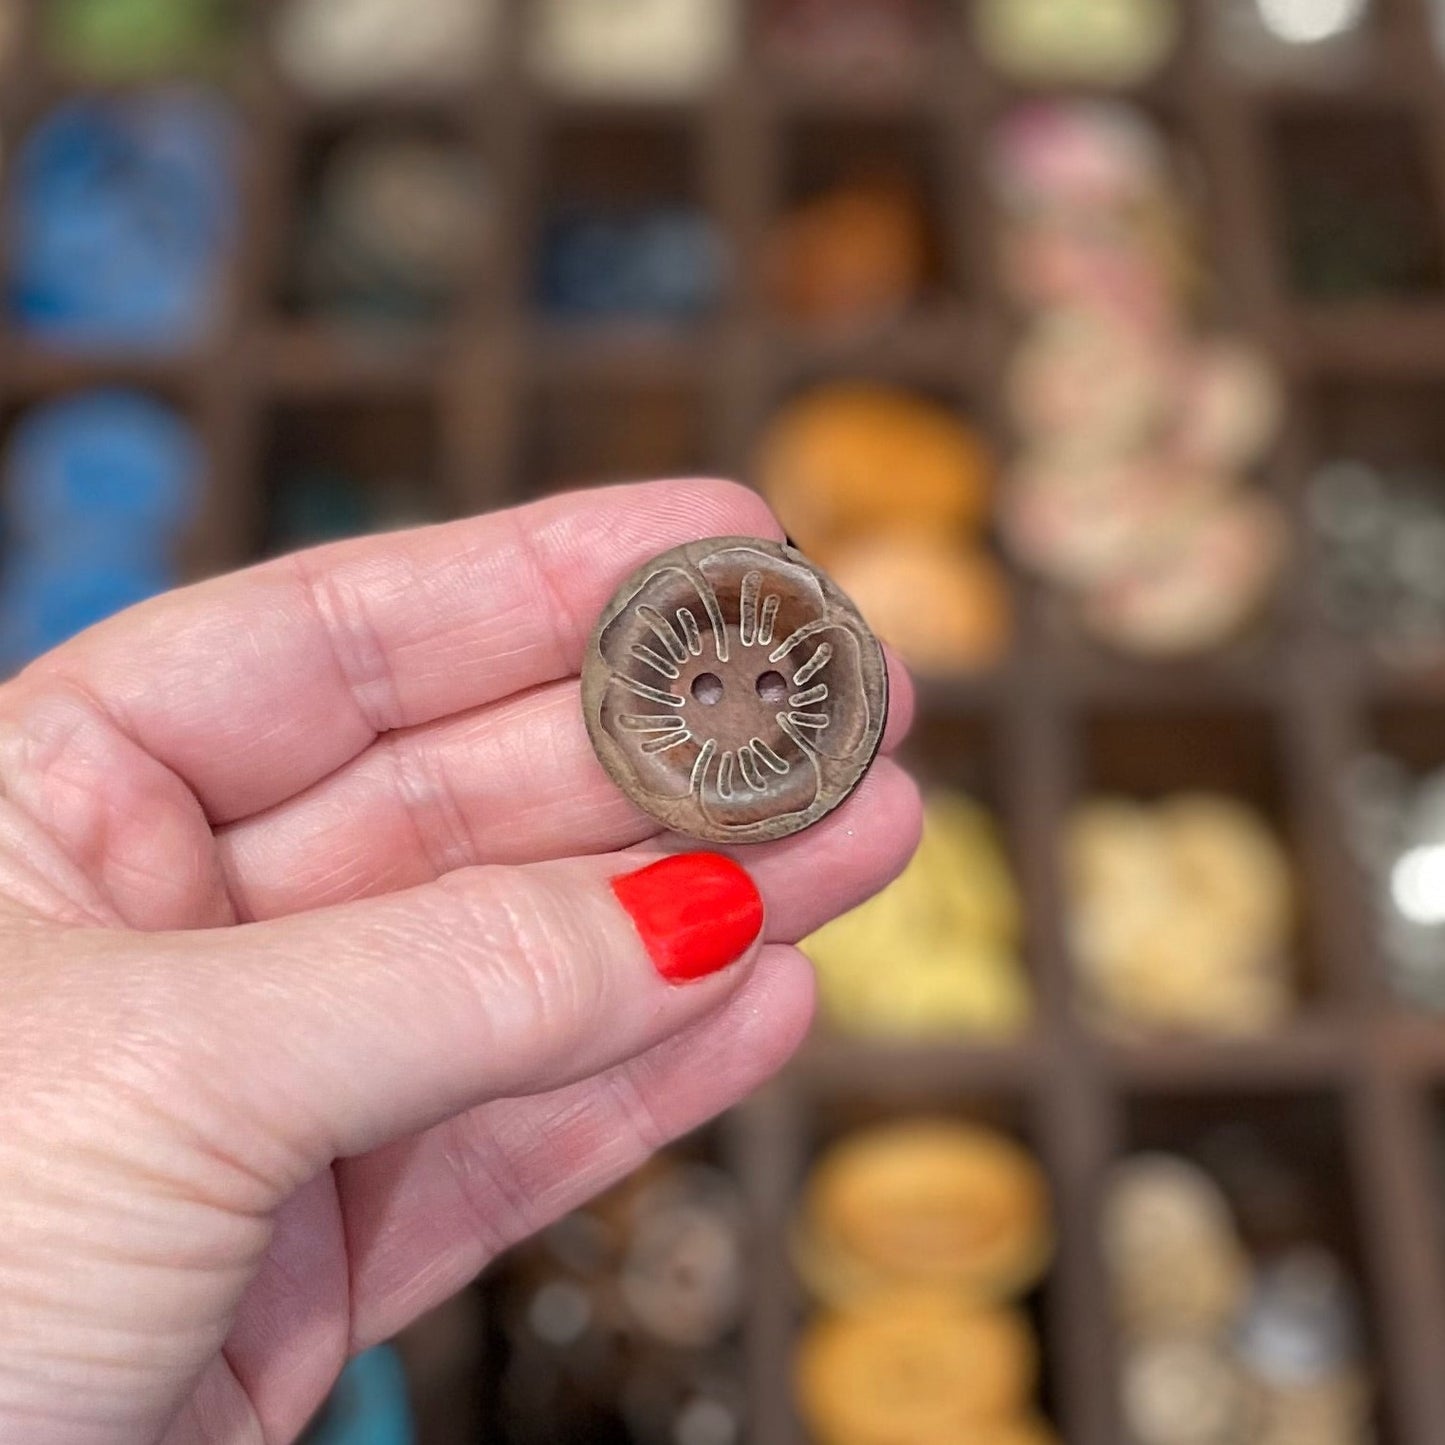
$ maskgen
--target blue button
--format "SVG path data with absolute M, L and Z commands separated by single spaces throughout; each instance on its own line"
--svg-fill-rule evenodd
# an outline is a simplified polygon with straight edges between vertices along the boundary
M 19 545 L 56 555 L 75 550 L 90 535 L 102 536 L 113 553 L 169 560 L 179 538 L 195 517 L 205 482 L 205 453 L 191 427 L 175 410 L 141 393 L 113 388 L 82 393 L 32 409 L 15 426 L 4 461 L 4 508 L 8 530 Z
M 718 233 L 704 214 L 684 206 L 619 213 L 561 213 L 544 232 L 540 276 L 541 299 L 546 309 L 559 317 L 578 319 L 623 319 L 628 317 L 679 321 L 695 318 L 717 303 L 725 278 L 725 257 Z
M 338 1382 L 321 1418 L 303 1438 L 304 1445 L 414 1445 L 415 1435 L 407 1395 L 406 1380 L 399 1357 L 393 1349 L 382 1345 L 356 1357 L 349 1363 Z
M 229 107 L 206 91 L 180 88 L 130 97 L 74 100 L 55 108 L 26 136 L 17 153 L 9 202 L 12 249 L 9 301 L 20 329 L 53 342 L 84 347 L 184 348 L 199 341 L 215 318 L 221 275 L 236 231 L 239 130 Z

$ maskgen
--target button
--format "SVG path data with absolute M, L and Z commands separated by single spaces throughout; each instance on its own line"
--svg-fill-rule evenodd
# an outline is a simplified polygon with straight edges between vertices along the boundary
M 964 1036 L 1011 1037 L 1026 1027 L 1031 1007 L 1030 989 L 1020 956 L 1022 930 L 1021 901 L 994 821 L 982 806 L 962 794 L 937 791 L 926 800 L 920 847 L 899 878 L 872 899 L 814 933 L 801 945 L 817 969 L 821 1004 L 831 1024 L 841 1032 L 895 1039 L 943 1039 Z
M 788 836 L 818 821 L 846 798 L 865 774 L 879 747 L 887 710 L 887 675 L 882 649 L 852 604 L 831 580 L 790 547 L 760 539 L 723 536 L 691 543 L 657 556 L 626 581 L 606 607 L 589 644 L 581 678 L 584 716 L 594 749 L 608 774 L 632 800 L 671 830 L 716 843 L 764 841 Z
M 341 143 L 326 161 L 309 211 L 298 263 L 298 289 L 305 306 L 346 316 L 432 320 L 458 300 L 469 282 L 478 251 L 485 247 L 491 208 L 485 179 L 461 147 L 411 132 L 367 131 Z
M 976 33 L 980 49 L 995 68 L 1013 80 L 1030 84 L 1089 83 L 1105 86 L 1126 86 L 1140 83 L 1160 68 L 1176 43 L 1180 28 L 1180 12 L 1175 0 L 982 0 L 976 11 Z
M 0 464 L 0 529 L 9 544 L 0 592 L 0 672 L 1 676 L 113 613 L 178 584 L 176 551 L 196 512 L 205 481 L 206 459 L 192 428 L 177 412 L 136 391 L 105 389 L 78 393 L 37 407 L 17 421 Z
M 1258 1269 L 1249 1306 L 1236 1328 L 1237 1349 L 1254 1376 L 1281 1387 L 1300 1389 L 1333 1377 L 1356 1361 L 1359 1355 L 1359 1323 L 1351 1284 L 1344 1266 L 1329 1252 L 1315 1245 L 1298 1246 Z
M 843 382 L 816 387 L 790 401 L 771 421 L 761 439 L 754 464 L 760 487 L 785 527 L 807 549 L 827 558 L 840 543 L 902 529 L 940 535 L 980 531 L 987 519 L 993 480 L 993 463 L 982 437 L 945 406 L 902 389 L 857 382 Z
M 495 50 L 502 16 L 501 0 L 293 0 L 275 19 L 274 41 L 279 67 L 299 90 L 325 101 L 344 102 L 398 94 L 446 91 L 469 85 L 485 74 Z
M 790 401 L 766 427 L 754 463 L 759 485 L 790 535 L 828 567 L 874 629 L 916 671 L 940 677 L 980 671 L 996 664 L 1010 645 L 1012 606 L 1007 581 L 983 543 L 995 471 L 989 449 L 971 426 L 941 404 L 898 388 L 846 382 L 816 387 Z
M 930 224 L 918 190 L 898 176 L 850 181 L 805 200 L 779 223 L 768 242 L 766 261 L 770 288 L 778 308 L 793 320 L 845 330 L 887 323 L 908 309 L 926 290 L 930 266 Z
M 891 1288 L 941 1289 L 977 1305 L 998 1305 L 1021 1297 L 1040 1280 L 1053 1254 L 1053 1233 L 1047 1182 L 1033 1157 L 1013 1138 L 985 1126 L 917 1116 L 853 1132 L 824 1155 L 812 1172 L 793 1238 L 795 1265 L 814 1295 L 844 1309 Z
M 638 211 L 591 208 L 557 214 L 543 231 L 539 280 L 540 300 L 549 314 L 568 321 L 639 317 L 685 321 L 703 314 L 715 305 L 725 290 L 728 262 L 723 240 L 708 217 L 694 207 L 662 205 Z
M 1112 647 L 1142 657 L 1180 657 L 1220 646 L 1264 620 L 1289 547 L 1287 521 L 1277 504 L 1259 493 L 1244 493 L 1207 510 L 1175 542 L 1132 573 L 1084 598 L 1080 619 L 1091 633 Z
M 171 408 L 142 393 L 123 389 L 102 389 L 75 394 L 30 410 L 14 427 L 2 464 L 6 529 L 13 542 L 73 560 L 82 543 L 101 542 L 111 551 L 151 560 L 168 557 L 198 509 L 205 482 L 206 457 L 191 426 Z
M 1167 341 L 1144 335 L 1124 320 L 1093 308 L 1076 307 L 1045 312 L 1015 348 L 1005 370 L 1004 393 L 1013 422 L 1021 437 L 1033 446 L 1066 454 L 1075 463 L 1082 458 L 1121 458 L 1141 448 L 1169 422 L 1181 359 Z
M 727 68 L 736 50 L 740 28 L 737 6 L 721 0 L 542 0 L 532 8 L 528 56 L 535 77 L 561 94 L 584 97 L 641 100 L 685 99 L 708 89 Z
M 1237 1364 L 1220 1344 L 1207 1337 L 1166 1336 L 1133 1342 L 1125 1351 L 1122 1366 L 1121 1403 L 1130 1438 L 1139 1445 L 1226 1445 L 1247 1438 L 1245 1413 L 1247 1400 Z
M 69 346 L 174 351 L 201 341 L 224 302 L 223 282 L 235 235 L 241 134 L 232 107 L 205 91 L 158 91 L 69 100 L 48 111 L 17 149 L 8 201 L 12 311 L 16 325 L 30 335 Z
M 998 663 L 1008 649 L 1012 628 L 1011 599 L 1003 570 L 983 549 L 958 545 L 947 538 L 901 530 L 869 539 L 858 539 L 839 549 L 830 562 L 836 576 L 883 639 L 919 674 L 944 677 L 981 671 Z
M 1158 1031 L 1230 1035 L 1261 1035 L 1281 1026 L 1295 1004 L 1291 946 L 1295 915 L 1291 863 L 1271 825 L 1252 808 L 1223 795 L 1178 793 L 1156 804 L 1098 797 L 1080 806 L 1070 818 L 1065 841 L 1065 864 L 1070 896 L 1070 935 L 1087 1010 L 1102 1026 L 1116 1032 Z
M 802 1332 L 795 1361 L 795 1391 L 802 1416 L 816 1439 L 832 1442 L 947 1441 L 990 1439 L 989 1430 L 1021 1421 L 1015 1436 L 1001 1432 L 1000 1439 L 1030 1439 L 1021 1422 L 1036 1379 L 1038 1350 L 1025 1316 L 1015 1309 L 979 1307 L 944 1291 L 902 1291 L 883 1295 L 851 1310 L 817 1315 Z
M 240 9 L 222 0 L 51 0 L 40 12 L 45 49 L 59 71 L 81 82 L 101 84 L 146 81 L 171 75 L 205 73 L 220 65 L 237 49 Z M 0 31 L 15 27 L 21 7 L 13 3 L 0 6 Z
M 910 84 L 926 62 L 930 49 L 941 43 L 941 7 L 920 4 L 913 0 L 763 0 L 753 8 L 760 48 L 770 66 L 811 84 L 837 86 L 840 93 L 887 90 Z
M 736 1326 L 743 1310 L 746 1257 L 742 1204 L 730 1176 L 704 1164 L 679 1164 L 675 1170 L 642 1191 L 635 1204 L 630 1238 L 618 1281 L 621 1298 L 642 1330 L 661 1343 L 685 1349 L 709 1349 L 719 1345 Z
M 1249 1266 L 1227 1198 L 1210 1175 L 1182 1156 L 1163 1153 L 1138 1153 L 1112 1168 L 1102 1210 L 1101 1246 L 1110 1273 L 1115 1313 L 1126 1332 L 1143 1336 L 1212 1336 L 1224 1330 L 1237 1315 L 1249 1285 Z

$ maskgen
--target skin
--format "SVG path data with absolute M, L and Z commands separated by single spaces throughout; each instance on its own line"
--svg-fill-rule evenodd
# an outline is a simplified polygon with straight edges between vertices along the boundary
M 348 1356 L 390 1336 L 459 1288 L 495 1255 L 631 1170 L 656 1148 L 736 1102 L 776 1070 L 801 1040 L 812 1014 L 812 973 L 793 943 L 900 872 L 916 843 L 921 815 L 915 786 L 885 755 L 843 807 L 803 835 L 737 852 L 766 899 L 764 936 L 738 964 L 693 985 L 669 988 L 657 975 L 606 881 L 684 843 L 667 839 L 606 778 L 586 743 L 576 679 L 589 626 L 620 579 L 657 552 L 708 534 L 782 535 L 753 493 L 722 482 L 678 480 L 555 498 L 513 512 L 318 549 L 159 598 L 83 634 L 0 689 L 0 1441 L 39 1445 L 274 1445 L 297 1437 Z M 887 749 L 907 727 L 912 692 L 896 667 Z

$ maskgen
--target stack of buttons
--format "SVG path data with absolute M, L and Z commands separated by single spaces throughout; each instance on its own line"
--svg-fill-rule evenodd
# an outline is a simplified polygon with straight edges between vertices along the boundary
M 565 210 L 552 218 L 542 239 L 540 299 L 548 315 L 563 321 L 683 323 L 696 320 L 715 308 L 727 278 L 726 254 L 716 229 L 704 212 L 686 205 L 658 205 L 650 207 Z
M 125 82 L 167 75 L 205 73 L 221 67 L 234 51 L 241 8 L 232 0 L 48 0 L 40 9 L 47 53 L 57 68 L 67 75 L 99 82 Z
M 499 1389 L 501 1440 L 537 1445 L 558 1440 L 626 1440 L 635 1445 L 741 1445 L 745 1416 L 737 1332 L 745 1300 L 747 1241 L 742 1201 L 729 1175 L 707 1164 L 664 1154 L 610 1193 L 560 1221 L 507 1259 L 499 1319 L 508 1350 Z
M 1281 401 L 1273 373 L 1254 351 L 1227 335 L 1197 335 L 1188 311 L 1199 269 L 1162 140 L 1140 113 L 1120 104 L 1078 103 L 1031 105 L 1006 120 L 995 139 L 994 183 L 1006 220 L 1004 261 L 1009 285 L 1029 316 L 1007 372 L 1005 391 L 1020 443 L 1000 510 L 1006 537 L 1019 559 L 1069 594 L 1084 628 L 1118 650 L 1152 658 L 1192 654 L 1226 643 L 1256 619 L 1268 600 L 1282 558 L 1285 528 L 1278 506 L 1242 482 L 1276 435 Z
M 1122 1338 L 1121 1404 L 1131 1445 L 1372 1445 L 1371 1392 L 1363 1361 L 1357 1308 L 1349 1275 L 1336 1255 L 1314 1243 L 1300 1241 L 1257 1256 L 1246 1248 L 1232 1203 L 1210 1174 L 1182 1156 L 1150 1153 L 1135 1155 L 1115 1167 L 1104 1201 L 1103 1241 Z
M 959 794 L 936 793 L 926 801 L 921 846 L 902 875 L 873 899 L 815 933 L 803 945 L 817 968 L 821 1001 L 830 1024 L 844 1033 L 888 1039 L 1013 1036 L 1027 1025 L 1032 1000 L 1020 957 L 1022 907 L 994 822 L 980 805 Z
M 6 550 L 0 581 L 0 673 L 9 671 L 107 616 L 177 583 L 176 549 L 196 512 L 205 474 L 204 456 L 190 428 L 172 410 L 145 396 L 122 391 L 96 391 L 40 407 L 23 418 L 13 432 L 4 461 L 3 528 Z
M 932 238 L 927 214 L 918 190 L 901 178 L 884 176 L 839 183 L 804 201 L 783 217 L 770 239 L 767 257 L 770 287 L 777 309 L 790 320 L 836 331 L 859 330 L 893 321 L 921 299 L 928 279 Z
M 557 92 L 578 98 L 640 101 L 679 100 L 699 95 L 717 82 L 730 64 L 738 44 L 740 21 L 736 0 L 538 0 L 530 8 L 532 22 L 528 48 L 531 68 L 540 81 Z
M 764 54 L 777 69 L 820 86 L 892 88 L 910 81 L 930 54 L 936 53 L 942 16 L 935 0 L 761 0 L 758 24 Z
M 1294 1007 L 1289 950 L 1294 912 L 1290 863 L 1272 829 L 1253 809 L 1234 799 L 1217 795 L 1178 793 L 1152 805 L 1105 797 L 1082 805 L 1069 821 L 1065 848 L 1070 940 L 1086 1011 L 1102 1029 L 1128 1037 L 1157 1032 L 1251 1037 L 1278 1028 Z
M 494 46 L 502 0 L 288 0 L 275 21 L 274 44 L 280 69 L 299 91 L 327 102 L 350 102 L 400 94 L 426 94 L 456 89 L 481 78 Z
M 946 676 L 983 670 L 1000 660 L 1011 638 L 1011 606 L 1003 573 L 981 543 L 993 486 L 993 463 L 981 439 L 947 407 L 904 391 L 876 384 L 848 382 L 815 387 L 788 403 L 770 423 L 759 443 L 755 464 L 759 484 L 795 543 L 824 567 L 853 599 L 873 629 L 922 674 Z
M 1053 1445 L 1056 1436 L 1033 1409 L 1040 1363 L 1034 1330 L 1018 1302 L 1040 1282 L 1052 1254 L 1052 1228 L 1047 1184 L 1032 1156 L 1014 1140 L 988 1127 L 917 1117 L 854 1132 L 826 1151 L 809 1176 L 794 1232 L 794 1258 L 799 1275 L 821 1307 L 804 1328 L 794 1360 L 797 1403 L 816 1445 L 892 1445 L 901 1441 L 977 1441 L 995 1445 Z
M 979 0 L 973 11 L 979 47 L 994 67 L 1017 82 L 1032 85 L 1086 84 L 1123 87 L 1143 82 L 1161 66 L 1176 45 L 1180 30 L 1179 0 Z
M 17 155 L 9 200 L 11 239 L 10 305 L 19 329 L 48 342 L 96 348 L 180 349 L 201 342 L 217 317 L 236 219 L 238 135 L 230 109 L 209 94 L 179 90 L 116 98 L 70 101 L 53 110 L 26 138 Z
M 1331 622 L 1345 634 L 1371 646 L 1386 660 L 1404 666 L 1438 665 L 1445 660 L 1445 473 L 1428 466 L 1379 468 L 1357 460 L 1340 459 L 1325 464 L 1313 475 L 1308 495 L 1308 519 L 1321 557 L 1318 578 L 1321 603 Z
M 487 235 L 488 203 L 483 182 L 470 158 L 459 147 L 428 137 L 388 131 L 351 136 L 335 149 L 321 175 L 299 253 L 298 291 L 304 308 L 351 321 L 435 321 L 451 313 L 480 269 L 480 259 Z

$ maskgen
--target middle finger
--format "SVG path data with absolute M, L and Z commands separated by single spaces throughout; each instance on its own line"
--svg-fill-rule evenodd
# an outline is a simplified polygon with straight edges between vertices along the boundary
M 216 843 L 238 910 L 245 919 L 270 918 L 422 884 L 461 867 L 483 864 L 521 864 L 552 857 L 608 852 L 656 837 L 660 828 L 609 779 L 592 753 L 583 722 L 575 678 L 435 723 L 387 735 L 349 764 L 284 804 L 216 831 Z M 855 817 L 868 810 L 870 839 L 876 822 L 891 827 L 893 819 L 871 817 L 874 806 L 908 812 L 896 768 L 881 760 L 873 769 L 883 787 L 863 785 L 841 812 Z M 912 713 L 912 689 L 903 670 L 890 658 L 891 703 L 883 750 L 892 750 L 906 732 Z

